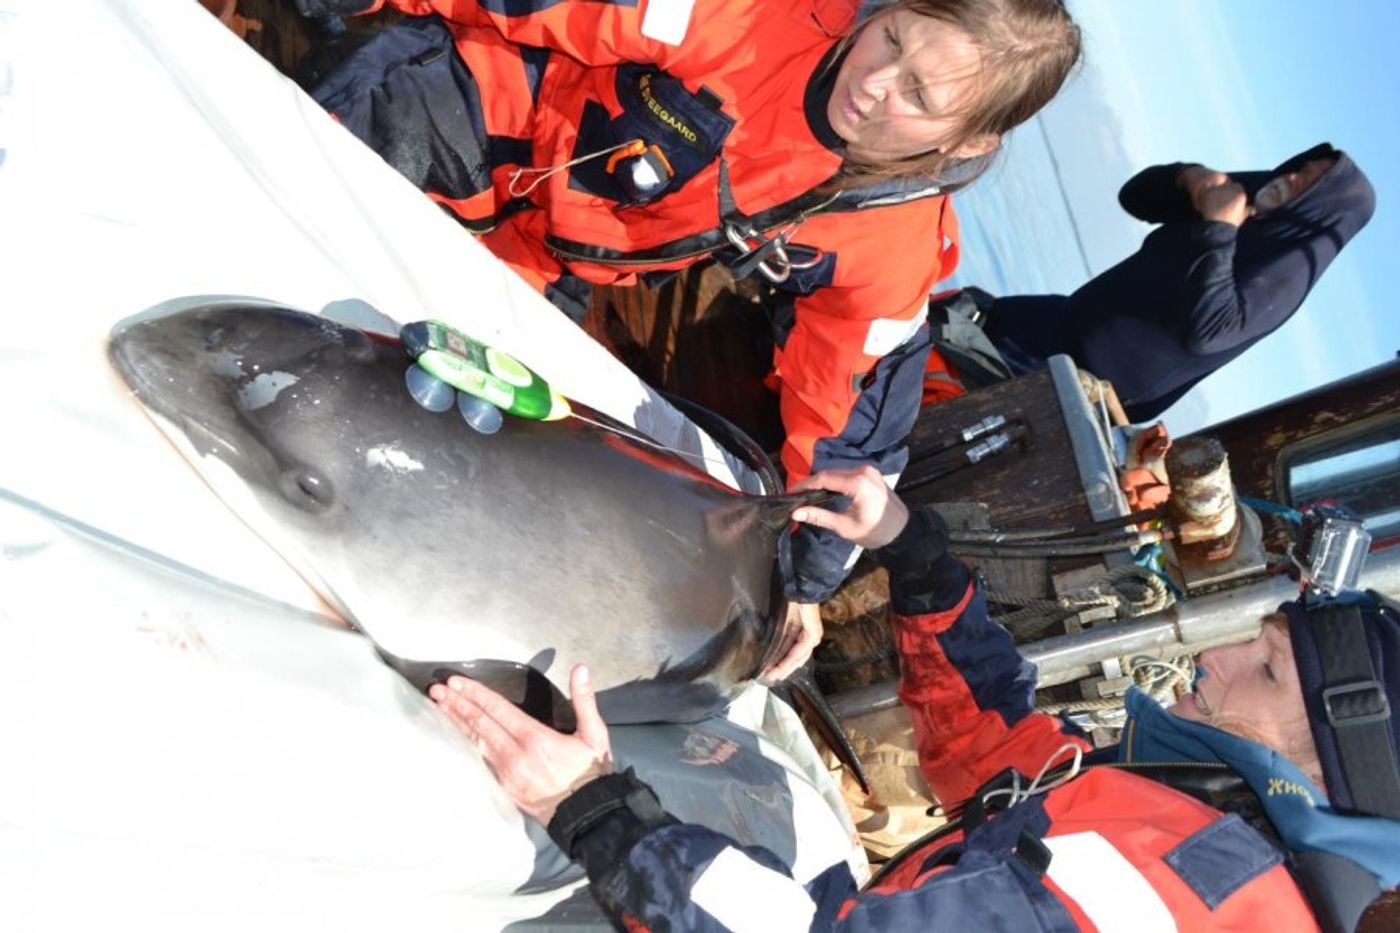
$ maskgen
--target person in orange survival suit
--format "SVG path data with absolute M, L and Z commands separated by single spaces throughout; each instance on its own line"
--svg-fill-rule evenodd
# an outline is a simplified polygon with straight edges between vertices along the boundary
M 763 274 L 780 288 L 775 369 L 786 439 L 781 457 L 791 483 L 817 469 L 870 464 L 892 478 L 903 469 L 927 351 L 926 296 L 956 263 L 956 222 L 945 191 L 978 175 L 1009 130 L 1049 102 L 1079 57 L 1079 32 L 1058 0 L 894 0 L 861 20 L 855 0 L 801 0 L 787 5 L 746 0 L 386 0 L 406 14 L 422 15 L 381 31 L 325 74 L 313 93 L 342 123 L 473 230 L 496 254 L 547 294 L 571 280 L 626 285 L 643 273 L 672 271 L 713 256 L 740 276 Z M 822 529 L 804 528 L 795 536 L 787 592 L 797 641 L 768 674 L 783 678 L 806 659 L 822 634 L 816 604 L 832 593 L 854 561 L 855 547 Z M 296 0 L 306 16 L 374 12 L 385 0 Z

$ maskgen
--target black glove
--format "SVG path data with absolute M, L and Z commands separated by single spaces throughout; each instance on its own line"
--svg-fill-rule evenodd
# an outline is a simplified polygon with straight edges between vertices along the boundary
M 945 610 L 957 604 L 966 591 L 971 572 L 962 562 L 947 553 L 949 535 L 946 521 L 932 508 L 924 507 L 911 510 L 908 524 L 893 541 L 874 552 L 877 559 L 889 571 L 892 608 L 901 615 L 910 616 Z
M 1134 217 L 1149 223 L 1187 222 L 1201 218 L 1194 205 L 1189 194 L 1179 183 L 1180 174 L 1185 169 L 1200 164 L 1179 162 L 1150 167 L 1138 173 L 1121 187 L 1118 198 L 1123 209 Z M 1226 172 L 1231 180 L 1241 185 L 1251 203 L 1256 193 L 1275 176 L 1276 172 L 1246 171 Z
M 1118 195 L 1120 204 L 1130 215 L 1149 223 L 1162 223 L 1187 221 L 1200 218 L 1188 193 L 1178 184 L 1181 171 L 1193 164 L 1180 162 L 1150 167 L 1136 174 L 1123 185 Z

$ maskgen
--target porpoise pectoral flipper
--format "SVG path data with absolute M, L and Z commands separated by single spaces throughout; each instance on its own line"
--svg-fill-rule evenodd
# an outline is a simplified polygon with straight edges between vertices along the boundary
M 814 729 L 856 780 L 862 792 L 869 794 L 870 789 L 868 776 L 854 746 L 816 682 L 810 662 L 788 678 L 784 683 L 791 701 L 805 716 L 810 727 Z
M 432 413 L 413 403 L 403 381 L 409 361 L 394 338 L 371 334 L 305 313 L 248 301 L 227 301 L 118 325 L 110 340 L 109 357 L 140 401 L 215 492 L 325 597 L 387 652 L 405 660 L 473 662 L 492 685 L 506 685 L 555 711 L 574 662 L 590 664 L 604 716 L 615 722 L 697 719 L 720 706 L 772 651 L 782 615 L 781 587 L 774 582 L 778 539 L 797 500 L 767 500 L 734 492 L 658 446 L 609 427 L 604 416 L 578 405 L 582 416 L 549 423 L 508 418 L 498 434 L 482 437 L 452 412 Z M 541 656 L 553 658 L 545 670 L 521 670 Z M 554 686 L 545 702 L 541 680 Z
M 562 732 L 572 734 L 577 726 L 571 702 L 550 680 L 535 667 L 514 662 L 483 659 L 460 662 L 426 662 L 405 660 L 380 649 L 378 653 L 387 665 L 399 673 L 417 689 L 426 693 L 433 684 L 444 683 L 450 677 L 458 675 L 478 681 L 505 697 L 526 713 Z

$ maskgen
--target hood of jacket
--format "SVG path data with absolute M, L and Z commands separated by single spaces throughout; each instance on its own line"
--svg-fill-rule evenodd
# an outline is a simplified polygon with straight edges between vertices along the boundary
M 1266 746 L 1203 724 L 1174 716 L 1137 688 L 1131 689 L 1127 699 L 1129 722 L 1118 750 L 1121 762 L 1218 762 L 1228 765 L 1250 785 L 1285 845 L 1292 851 L 1318 850 L 1344 856 L 1372 873 L 1385 888 L 1400 884 L 1400 822 L 1378 817 L 1341 813 L 1330 806 L 1326 795 L 1283 755 Z

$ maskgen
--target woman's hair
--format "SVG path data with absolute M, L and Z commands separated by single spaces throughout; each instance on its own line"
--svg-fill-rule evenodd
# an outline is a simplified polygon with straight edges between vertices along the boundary
M 962 117 L 958 131 L 935 151 L 886 162 L 849 162 L 843 172 L 843 181 L 907 176 L 943 177 L 950 153 L 980 137 L 1005 134 L 1034 115 L 1055 96 L 1081 57 L 1081 34 L 1060 0 L 895 0 L 864 21 L 845 41 L 888 14 L 899 10 L 939 20 L 966 32 L 979 52 L 980 69 L 973 77 L 974 89 L 960 107 Z M 973 170 L 958 173 L 964 183 L 987 169 L 992 159 L 984 157 Z

